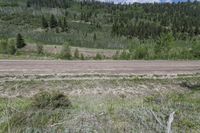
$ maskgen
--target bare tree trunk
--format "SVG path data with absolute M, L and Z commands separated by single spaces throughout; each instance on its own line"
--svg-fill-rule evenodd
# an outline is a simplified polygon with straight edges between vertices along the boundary
M 172 131 L 171 126 L 174 119 L 174 116 L 175 112 L 172 112 L 169 117 L 167 125 L 167 133 L 172 133 Z

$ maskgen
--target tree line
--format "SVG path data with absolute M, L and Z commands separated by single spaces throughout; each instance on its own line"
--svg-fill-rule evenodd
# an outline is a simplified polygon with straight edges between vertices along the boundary
M 48 28 L 52 29 L 56 28 L 58 30 L 56 31 L 67 32 L 69 30 L 69 26 L 67 22 L 66 17 L 60 18 L 59 20 L 53 15 L 52 14 L 49 20 L 43 16 L 42 15 L 42 20 L 41 22 L 42 28 L 46 29 L 50 29 Z
M 200 35 L 200 2 L 194 1 L 196 2 L 175 3 L 169 4 L 171 3 L 166 3 L 162 4 L 156 3 L 150 4 L 152 3 L 142 4 L 136 3 L 123 5 L 110 3 L 100 2 L 93 0 L 84 0 L 79 2 L 72 0 L 28 0 L 27 3 L 28 7 L 31 6 L 43 7 L 58 8 L 64 8 L 75 7 L 80 9 L 79 13 L 74 14 L 74 18 L 77 18 L 78 15 L 81 21 L 89 22 L 94 25 L 98 28 L 102 28 L 102 25 L 108 24 L 112 26 L 111 35 L 120 36 L 133 37 L 137 37 L 140 39 L 147 39 L 152 38 L 157 39 L 161 34 L 165 33 L 172 32 L 174 37 L 177 39 L 185 39 L 194 37 Z M 51 16 L 49 27 L 54 28 L 58 26 L 60 21 L 61 26 L 58 27 L 62 27 L 66 24 L 64 19 L 63 26 L 60 20 L 56 20 L 54 16 Z M 48 27 L 48 23 L 43 18 L 44 26 L 42 27 Z M 102 21 L 99 21 L 99 16 L 101 16 Z
M 98 10 L 103 11 L 105 22 L 108 24 L 112 24 L 112 29 L 111 33 L 112 35 L 132 37 L 138 37 L 141 39 L 155 38 L 159 37 L 162 33 L 171 32 L 176 39 L 184 39 L 187 37 L 189 38 L 197 36 L 200 34 L 200 3 L 196 1 L 195 2 L 175 3 L 169 4 L 171 3 L 157 4 L 159 3 L 149 4 L 150 3 L 144 4 L 140 4 L 138 3 L 125 5 L 108 3 L 103 3 L 92 1 L 83 1 L 79 4 L 83 12 L 89 11 L 85 17 L 87 22 L 99 14 Z M 92 15 L 92 13 L 95 14 L 96 15 Z
M 36 7 L 43 7 L 58 8 L 69 8 L 72 1 L 73 0 L 27 0 L 27 7 L 33 7 L 31 6 Z

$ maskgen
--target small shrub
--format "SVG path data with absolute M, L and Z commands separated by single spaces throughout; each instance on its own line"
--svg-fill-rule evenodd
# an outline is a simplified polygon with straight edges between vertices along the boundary
M 200 43 L 195 43 L 192 48 L 192 52 L 194 57 L 198 59 L 200 58 Z
M 77 59 L 79 59 L 79 51 L 76 47 L 74 54 L 74 57 Z
M 189 82 L 184 82 L 180 83 L 180 86 L 185 87 L 192 90 L 199 90 L 200 88 L 200 83 L 192 84 Z
M 146 59 L 144 58 L 148 57 L 148 49 L 144 46 L 139 46 L 135 51 L 135 57 L 133 58 L 138 59 Z
M 115 60 L 119 59 L 120 52 L 118 51 L 117 50 L 114 56 L 113 54 L 113 59 Z
M 1 40 L 0 43 L 0 53 L 5 54 L 7 54 L 8 41 L 6 40 Z
M 44 48 L 42 44 L 37 44 L 37 53 L 39 54 L 43 54 L 44 52 Z
M 5 54 L 9 54 L 14 55 L 17 51 L 15 44 L 12 40 L 1 40 L 0 43 L 0 53 Z
M 61 93 L 57 92 L 42 92 L 37 94 L 33 97 L 33 101 L 32 103 L 33 107 L 40 108 L 38 109 L 43 109 L 47 108 L 50 109 L 63 108 L 67 108 L 71 107 L 71 102 L 68 97 Z
M 81 54 L 81 60 L 85 60 L 85 58 L 83 54 Z
M 60 54 L 60 58 L 63 59 L 71 59 L 71 50 L 69 45 L 67 44 L 69 43 L 65 43 L 65 45 L 64 43 Z
M 97 52 L 95 59 L 96 60 L 102 60 L 102 55 L 98 53 Z
M 130 58 L 130 54 L 125 50 L 123 50 L 120 55 L 120 59 L 125 60 L 129 60 Z
M 14 55 L 17 51 L 15 44 L 11 44 L 13 43 L 9 44 L 8 43 L 7 52 L 9 54 Z
M 16 44 L 16 39 L 14 38 L 9 38 L 8 41 L 9 44 Z M 15 45 L 15 47 L 16 47 L 16 46 Z

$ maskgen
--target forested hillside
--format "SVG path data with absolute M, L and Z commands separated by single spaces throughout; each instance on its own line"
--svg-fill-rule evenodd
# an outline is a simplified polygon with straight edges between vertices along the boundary
M 36 43 L 60 45 L 66 43 L 71 46 L 93 48 L 113 49 L 120 50 L 112 57 L 115 59 L 200 59 L 200 2 L 173 3 L 158 4 L 141 4 L 137 3 L 128 5 L 124 5 L 109 3 L 104 3 L 92 1 L 85 1 L 79 2 L 71 0 L 0 0 L 0 38 L 9 40 L 16 37 L 18 33 L 21 34 L 27 43 Z

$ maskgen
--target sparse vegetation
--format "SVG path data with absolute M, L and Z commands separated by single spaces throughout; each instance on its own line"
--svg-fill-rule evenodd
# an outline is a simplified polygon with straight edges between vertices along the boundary
M 0 131 L 5 133 L 9 131 L 19 133 L 29 131 L 45 132 L 64 131 L 95 131 L 99 132 L 103 131 L 110 132 L 138 132 L 142 131 L 146 132 L 166 132 L 169 115 L 173 112 L 175 112 L 172 124 L 172 132 L 178 132 L 182 131 L 187 132 L 198 132 L 200 128 L 199 109 L 200 105 L 199 98 L 200 93 L 198 88 L 199 84 L 199 77 L 194 78 L 168 79 L 159 80 L 151 79 L 128 79 L 92 80 L 88 80 L 46 81 L 15 81 L 5 82 L 3 85 L 6 93 L 12 91 L 13 93 L 20 91 L 20 93 L 25 95 L 30 93 L 36 86 L 42 86 L 45 82 L 45 87 L 41 93 L 39 89 L 34 90 L 38 92 L 36 95 L 25 97 L 1 98 L 0 101 L 0 117 L 1 115 Z M 61 89 L 72 94 L 70 98 L 59 92 L 54 92 Z M 84 92 L 88 91 L 87 95 L 78 92 L 76 88 L 85 89 Z M 11 87 L 17 84 L 21 87 L 16 90 L 11 89 Z M 103 85 L 97 94 L 93 94 L 94 90 L 100 88 L 99 84 Z M 134 90 L 140 90 L 140 96 L 138 92 L 134 92 Z M 61 88 L 66 85 L 69 87 L 64 89 Z M 145 86 L 145 91 L 141 91 L 143 86 Z M 109 86 L 109 93 L 105 93 Z M 117 88 L 119 94 L 115 93 Z M 158 88 L 152 88 L 152 85 Z M 176 87 L 171 89 L 170 86 Z M 122 90 L 120 91 L 120 86 Z M 160 90 L 158 94 L 158 89 Z
M 142 132 L 155 133 L 163 133 L 171 130 L 173 132 L 186 132 L 198 133 L 200 129 L 200 78 L 199 74 L 182 76 L 155 75 L 151 77 L 151 75 L 129 76 L 133 69 L 121 70 L 123 65 L 113 65 L 116 69 L 107 66 L 102 71 L 97 67 L 92 70 L 92 65 L 77 61 L 84 64 L 83 67 L 78 65 L 79 70 L 75 66 L 73 60 L 68 71 L 71 74 L 67 75 L 58 72 L 67 70 L 56 66 L 48 68 L 47 63 L 42 67 L 45 70 L 35 70 L 41 67 L 36 67 L 34 62 L 33 69 L 39 73 L 39 75 L 32 75 L 22 67 L 18 66 L 16 70 L 9 68 L 9 61 L 5 61 L 5 67 L 0 75 L 0 133 L 48 133 L 75 132 L 126 133 L 130 132 L 137 133 Z M 101 2 L 93 0 L 5 0 L 0 0 L 0 59 L 42 59 L 85 60 L 89 59 L 100 60 L 108 59 L 121 60 L 200 60 L 200 2 L 196 1 L 190 1 L 183 3 L 165 3 L 161 4 L 155 3 L 114 4 L 114 3 Z M 104 65 L 108 61 L 97 61 Z M 61 66 L 65 65 L 69 61 L 63 61 Z M 120 61 L 128 65 L 127 61 Z M 171 72 L 171 69 L 164 73 Z M 115 74 L 114 72 L 122 74 L 122 75 Z M 52 61 L 53 66 L 56 61 Z M 104 73 L 109 70 L 110 73 Z M 188 67 L 184 66 L 184 70 Z M 73 67 L 72 74 L 70 72 Z

